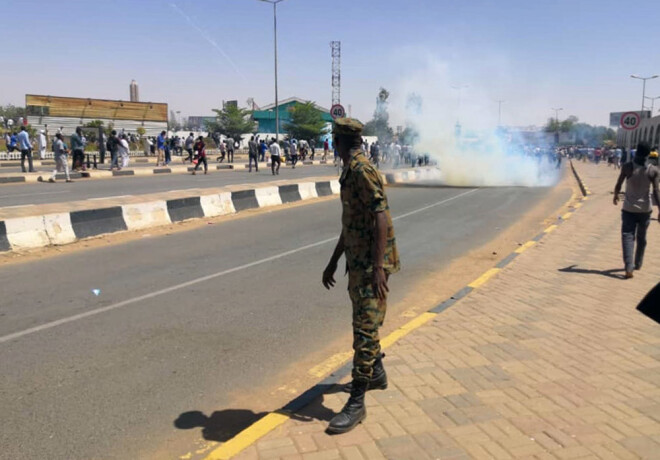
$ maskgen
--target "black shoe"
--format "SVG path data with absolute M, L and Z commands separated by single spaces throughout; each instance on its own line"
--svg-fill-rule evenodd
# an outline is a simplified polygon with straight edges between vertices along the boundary
M 356 381 L 354 385 L 350 397 L 340 413 L 333 417 L 325 432 L 329 434 L 339 434 L 349 432 L 366 418 L 366 410 L 364 400 L 367 389 L 368 382 Z
M 384 368 L 382 360 L 385 356 L 385 353 L 381 353 L 376 359 L 374 363 L 372 376 L 369 382 L 368 381 L 367 391 L 374 390 L 385 390 L 388 386 L 387 375 Z M 353 382 L 349 382 L 344 386 L 343 391 L 349 393 L 352 391 Z

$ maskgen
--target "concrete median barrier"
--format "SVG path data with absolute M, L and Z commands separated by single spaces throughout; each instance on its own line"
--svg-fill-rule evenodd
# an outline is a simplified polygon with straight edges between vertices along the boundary
M 145 203 L 131 204 L 122 206 L 122 210 L 123 218 L 128 230 L 135 230 L 168 224 L 172 222 L 168 210 L 168 206 L 166 201 L 154 201 Z
M 30 216 L 32 217 L 9 219 L 5 221 L 6 233 L 7 238 L 14 249 L 24 249 L 47 246 L 50 242 L 45 228 L 43 216 Z
M 44 216 L 44 226 L 51 245 L 62 245 L 71 243 L 76 241 L 76 236 L 72 226 L 70 213 L 57 213 L 55 214 L 49 214 Z
M 278 206 L 283 204 L 336 195 L 340 193 L 340 185 L 337 179 L 324 177 L 301 182 L 281 181 L 257 185 L 250 188 L 243 186 L 234 186 L 208 190 L 185 190 L 168 192 L 140 197 L 133 196 L 109 198 L 103 203 L 91 206 L 89 201 L 54 205 L 56 209 L 43 205 L 44 214 L 30 215 L 38 208 L 29 206 L 20 211 L 7 209 L 0 223 L 0 252 L 12 251 L 54 245 L 68 244 L 81 239 L 128 230 L 140 230 L 198 218 L 223 216 L 253 209 Z M 384 175 L 390 184 L 401 181 L 411 181 L 425 177 L 425 172 L 408 171 Z M 61 211 L 62 207 L 73 209 L 67 212 Z

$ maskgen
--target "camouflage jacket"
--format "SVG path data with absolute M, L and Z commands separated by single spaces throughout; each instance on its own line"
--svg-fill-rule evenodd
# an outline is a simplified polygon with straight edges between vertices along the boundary
M 375 214 L 381 212 L 385 213 L 387 220 L 387 238 L 384 255 L 383 267 L 386 273 L 391 274 L 400 271 L 400 261 L 395 239 L 393 226 L 383 182 L 379 172 L 370 163 L 362 150 L 353 150 L 351 154 L 351 159 L 345 167 L 340 179 L 342 208 L 342 234 L 344 238 L 345 255 L 347 263 L 347 267 L 350 272 L 358 272 L 369 273 L 373 271 L 372 249 L 375 235 Z

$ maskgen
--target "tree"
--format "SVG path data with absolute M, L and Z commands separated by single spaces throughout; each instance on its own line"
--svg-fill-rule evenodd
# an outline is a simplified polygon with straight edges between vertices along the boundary
M 580 123 L 578 118 L 574 116 L 570 116 L 566 119 L 558 122 L 555 118 L 549 118 L 544 130 L 549 133 L 553 133 L 558 131 L 572 134 L 575 138 L 575 142 L 580 145 L 597 146 L 602 145 L 607 141 L 614 141 L 616 138 L 616 133 L 613 129 L 603 126 L 595 126 L 585 123 Z
M 6 104 L 8 105 L 0 106 L 0 115 L 3 119 L 3 123 L 0 123 L 0 132 L 5 132 L 5 126 L 7 131 L 17 130 L 20 129 L 19 123 L 19 118 L 25 117 L 25 109 L 22 107 L 18 107 L 11 104 Z M 8 120 L 13 120 L 13 127 L 10 129 L 7 123 Z
M 102 127 L 103 131 L 106 136 L 110 136 L 111 133 L 114 128 L 114 123 L 110 122 L 107 126 L 105 126 L 103 121 L 101 120 L 94 120 L 85 124 L 84 127 L 89 128 L 97 128 Z
M 386 89 L 381 87 L 378 94 L 376 109 L 375 108 L 373 119 L 366 123 L 362 133 L 367 136 L 377 136 L 380 142 L 390 142 L 394 134 L 392 129 L 389 125 L 389 114 L 387 110 L 388 100 L 390 94 Z
M 418 141 L 420 137 L 418 130 L 412 125 L 408 125 L 402 132 L 399 138 L 400 142 L 403 144 L 411 145 L 415 145 Z
M 222 110 L 218 109 L 212 109 L 216 114 L 216 120 L 212 122 L 206 122 L 206 128 L 211 133 L 219 133 L 235 140 L 240 139 L 241 135 L 256 131 L 256 122 L 250 118 L 252 112 L 227 103 Z
M 291 122 L 284 125 L 285 129 L 291 137 L 299 139 L 316 139 L 326 132 L 325 127 L 326 123 L 323 119 L 321 111 L 316 108 L 313 102 L 307 102 L 307 103 L 295 105 L 291 111 Z

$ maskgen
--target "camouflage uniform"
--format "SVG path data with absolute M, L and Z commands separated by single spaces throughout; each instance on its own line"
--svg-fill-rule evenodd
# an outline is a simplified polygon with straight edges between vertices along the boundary
M 371 378 L 374 362 L 380 351 L 379 336 L 378 331 L 383 322 L 386 311 L 386 299 L 381 300 L 376 297 L 372 285 L 373 268 L 372 251 L 375 234 L 375 213 L 384 212 L 387 219 L 387 238 L 384 255 L 383 268 L 387 276 L 400 270 L 400 264 L 392 222 L 381 176 L 370 163 L 361 149 L 351 151 L 351 159 L 345 167 L 340 180 L 343 211 L 342 216 L 342 231 L 349 282 L 348 288 L 353 307 L 354 354 L 353 371 L 353 379 L 367 381 Z

